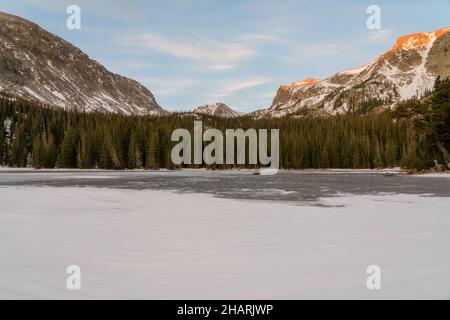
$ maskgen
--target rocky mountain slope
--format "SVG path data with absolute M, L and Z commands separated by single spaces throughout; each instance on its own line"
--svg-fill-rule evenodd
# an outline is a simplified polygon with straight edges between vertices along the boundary
M 203 115 L 215 116 L 217 117 L 232 118 L 240 116 L 240 113 L 239 113 L 226 105 L 222 103 L 214 103 L 216 104 L 200 106 L 193 110 L 193 113 Z
M 0 92 L 27 99 L 36 100 L 42 103 L 67 109 L 73 109 L 89 111 L 106 111 L 137 115 L 159 115 L 167 113 L 158 104 L 150 91 L 136 81 L 111 73 L 98 63 L 92 60 L 80 50 L 62 39 L 42 29 L 35 24 L 15 16 L 0 12 Z
M 285 86 L 280 87 L 270 109 L 256 112 L 254 115 L 258 117 L 267 116 L 280 117 L 301 112 L 305 110 L 312 110 L 319 114 L 333 114 L 344 113 L 353 108 L 361 108 L 365 106 L 391 106 L 400 101 L 421 95 L 432 88 L 437 77 L 450 77 L 450 28 L 444 28 L 433 32 L 419 33 L 410 35 L 400 38 L 392 49 L 368 64 L 359 68 L 342 72 L 325 79 L 308 79 Z

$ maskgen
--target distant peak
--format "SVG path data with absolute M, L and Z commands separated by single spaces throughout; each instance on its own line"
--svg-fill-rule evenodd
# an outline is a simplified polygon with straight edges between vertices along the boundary
M 194 109 L 193 113 L 206 115 L 213 116 L 223 117 L 227 118 L 238 117 L 240 114 L 225 104 L 220 102 L 218 102 L 214 104 L 209 104 L 197 107 L 198 108 Z
M 450 31 L 450 27 L 445 27 L 432 32 L 417 33 L 404 36 L 399 38 L 394 46 L 390 51 L 393 52 L 412 49 L 420 47 L 427 47 L 433 45 L 434 41 L 443 35 Z

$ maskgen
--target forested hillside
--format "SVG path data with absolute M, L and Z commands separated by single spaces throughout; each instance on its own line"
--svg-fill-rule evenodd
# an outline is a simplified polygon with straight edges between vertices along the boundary
M 202 119 L 205 127 L 222 129 L 280 129 L 280 163 L 282 168 L 289 169 L 322 168 L 374 168 L 397 167 L 424 169 L 433 166 L 436 159 L 440 164 L 450 162 L 445 155 L 450 146 L 449 122 L 450 81 L 438 81 L 435 91 L 423 99 L 404 102 L 395 112 L 387 111 L 362 115 L 357 114 L 323 117 L 304 116 L 300 118 L 264 119 L 257 120 L 247 117 L 225 119 L 206 117 Z M 0 118 L 0 165 L 12 167 L 106 169 L 134 169 L 139 168 L 156 169 L 161 168 L 176 169 L 169 158 L 174 144 L 169 140 L 174 129 L 185 128 L 192 132 L 194 117 L 176 114 L 162 117 L 129 116 L 105 113 L 88 113 L 67 111 L 40 106 L 31 102 L 3 97 L 1 101 Z

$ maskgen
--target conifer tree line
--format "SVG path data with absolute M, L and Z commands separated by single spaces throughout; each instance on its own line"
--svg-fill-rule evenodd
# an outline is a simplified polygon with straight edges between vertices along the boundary
M 434 159 L 442 163 L 448 163 L 444 151 L 450 149 L 450 107 L 450 82 L 438 80 L 435 90 L 422 99 L 404 102 L 394 111 L 358 113 L 325 117 L 308 116 L 273 119 L 255 119 L 244 117 L 229 119 L 205 117 L 201 119 L 205 128 L 230 129 L 280 129 L 280 166 L 285 169 L 330 168 L 375 168 L 398 167 L 422 169 L 432 167 Z M 171 142 L 172 131 L 184 127 L 193 133 L 194 117 L 181 114 L 174 114 L 162 117 L 129 116 L 117 114 L 68 111 L 46 107 L 28 101 L 2 97 L 0 112 L 0 165 L 14 167 L 98 169 L 178 169 L 171 161 L 172 148 L 177 142 Z M 216 168 L 230 168 L 235 167 L 224 165 Z
M 450 80 L 437 78 L 433 91 L 429 92 L 421 99 L 412 99 L 399 104 L 392 115 L 399 121 L 407 122 L 407 142 L 406 146 L 409 150 L 404 151 L 409 156 L 405 158 L 405 166 L 418 169 L 426 169 L 435 165 L 442 166 L 442 169 L 450 169 Z

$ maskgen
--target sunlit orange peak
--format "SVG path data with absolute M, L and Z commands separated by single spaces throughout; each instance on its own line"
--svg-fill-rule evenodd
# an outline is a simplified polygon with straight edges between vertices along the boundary
M 415 48 L 420 47 L 426 47 L 431 45 L 436 39 L 440 37 L 444 34 L 450 31 L 450 27 L 445 27 L 447 28 L 443 28 L 436 30 L 438 31 L 432 32 L 418 33 L 405 36 L 399 38 L 397 42 L 391 51 L 395 51 L 406 50 Z
M 290 90 L 294 89 L 308 85 L 310 85 L 318 82 L 322 80 L 320 79 L 308 78 L 301 81 L 292 83 L 291 85 L 283 86 L 281 86 L 281 89 L 284 90 Z

